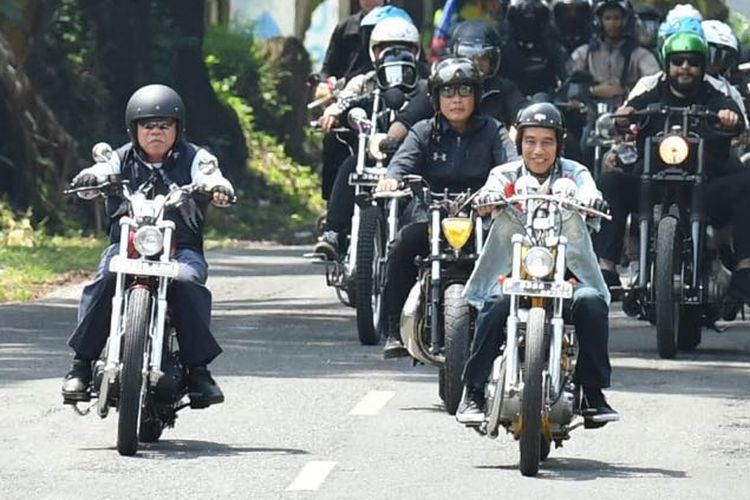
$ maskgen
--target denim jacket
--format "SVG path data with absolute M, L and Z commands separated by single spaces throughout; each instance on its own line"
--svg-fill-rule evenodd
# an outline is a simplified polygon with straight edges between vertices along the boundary
M 497 280 L 498 276 L 510 274 L 512 263 L 512 235 L 525 232 L 518 221 L 506 210 L 496 211 L 494 218 L 494 223 L 487 237 L 485 246 L 466 285 L 464 294 L 470 304 L 480 309 L 489 298 L 502 295 L 502 289 Z M 566 259 L 567 268 L 574 274 L 582 286 L 593 288 L 609 305 L 611 297 L 600 270 L 589 231 L 589 225 L 581 215 L 574 213 L 563 221 L 562 234 L 567 238 Z M 573 160 L 560 159 L 550 180 L 557 176 L 570 177 L 579 186 L 579 191 L 589 188 L 597 189 L 587 169 Z M 483 190 L 499 190 L 502 182 L 513 181 L 519 176 L 524 174 L 525 168 L 520 160 L 494 168 Z

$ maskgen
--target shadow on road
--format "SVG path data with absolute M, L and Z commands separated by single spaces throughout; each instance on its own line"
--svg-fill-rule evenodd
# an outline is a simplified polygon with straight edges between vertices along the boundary
M 221 443 L 199 440 L 165 440 L 150 444 L 140 443 L 138 454 L 133 458 L 152 459 L 160 459 L 164 458 L 175 459 L 194 459 L 203 457 L 234 456 L 255 453 L 262 454 L 307 455 L 308 451 L 292 448 L 258 447 L 229 445 Z M 111 447 L 81 448 L 81 451 L 114 451 L 117 447 Z
M 570 481 L 588 481 L 603 478 L 614 478 L 618 479 L 639 478 L 672 479 L 684 479 L 689 477 L 686 472 L 682 471 L 657 468 L 641 467 L 634 467 L 626 464 L 608 463 L 595 460 L 575 458 L 556 458 L 552 456 L 541 465 L 537 479 L 563 480 Z M 489 466 L 485 465 L 474 466 L 478 469 L 518 470 L 518 464 L 510 465 Z

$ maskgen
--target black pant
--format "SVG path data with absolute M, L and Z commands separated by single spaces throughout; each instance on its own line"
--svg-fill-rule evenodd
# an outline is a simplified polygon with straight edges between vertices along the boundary
M 327 223 L 326 229 L 342 233 L 349 233 L 354 210 L 355 196 L 355 187 L 349 184 L 349 178 L 350 174 L 355 172 L 356 168 L 356 157 L 350 156 L 339 166 L 333 185 L 328 204 Z
M 577 383 L 588 388 L 604 388 L 610 385 L 611 368 L 608 351 L 608 307 L 604 299 L 591 288 L 577 290 L 572 300 L 567 302 L 563 314 L 566 323 L 573 324 L 579 344 L 579 349 L 574 378 Z M 489 378 L 494 360 L 499 353 L 500 347 L 505 340 L 505 325 L 510 312 L 510 297 L 496 298 L 487 302 L 477 316 L 477 325 L 470 356 L 466 364 L 463 376 L 465 386 L 471 391 L 482 391 Z
M 335 133 L 327 133 L 323 139 L 323 157 L 322 180 L 322 196 L 324 200 L 329 200 L 336 177 L 338 168 L 344 160 L 352 154 L 349 146 L 352 140 L 347 134 Z
M 429 254 L 428 226 L 427 222 L 417 222 L 406 225 L 398 232 L 389 254 L 386 269 L 386 280 L 384 290 L 384 298 L 386 314 L 392 321 L 399 317 L 403 306 L 411 289 L 416 281 L 418 270 L 413 259 L 418 255 L 425 256 Z M 387 332 L 393 336 L 397 335 L 397 332 Z
M 747 218 L 750 213 L 750 169 L 732 166 L 727 169 L 726 175 L 708 179 L 704 186 L 704 205 L 709 221 L 718 228 L 730 222 L 733 226 L 732 234 L 736 260 L 750 258 L 750 226 L 747 222 Z M 622 250 L 627 214 L 637 213 L 640 196 L 640 181 L 637 176 L 611 171 L 603 174 L 599 181 L 599 186 L 605 200 L 609 201 L 612 221 L 602 221 L 601 231 L 594 238 L 596 252 L 599 257 L 618 263 Z

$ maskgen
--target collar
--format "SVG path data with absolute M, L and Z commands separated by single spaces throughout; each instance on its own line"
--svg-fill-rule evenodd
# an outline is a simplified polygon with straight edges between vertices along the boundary
M 558 157 L 545 178 L 541 178 L 529 170 L 526 166 L 524 161 L 522 160 L 520 168 L 519 176 L 534 176 L 539 180 L 543 191 L 551 189 L 551 186 L 554 181 L 562 177 L 562 163 Z
M 463 137 L 472 135 L 482 128 L 486 123 L 486 117 L 475 111 L 471 116 L 467 125 L 467 127 L 464 133 L 460 134 L 453 129 L 441 113 L 438 113 L 438 126 L 440 134 L 448 134 Z

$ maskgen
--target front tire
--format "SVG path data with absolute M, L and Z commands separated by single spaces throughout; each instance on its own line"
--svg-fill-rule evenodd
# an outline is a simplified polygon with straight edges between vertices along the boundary
M 523 476 L 535 476 L 538 472 L 540 462 L 542 458 L 542 421 L 543 375 L 545 364 L 545 347 L 544 342 L 545 320 L 545 309 L 536 307 L 530 309 L 526 326 L 524 383 L 521 406 L 522 426 L 519 445 L 520 449 L 520 469 Z
M 125 318 L 126 324 L 122 348 L 120 377 L 120 391 L 118 407 L 118 423 L 117 450 L 121 455 L 132 456 L 138 451 L 138 429 L 144 394 L 144 379 L 142 373 L 145 348 L 150 316 L 151 302 L 151 295 L 149 290 L 145 288 L 135 288 L 129 292 L 128 304 Z
M 445 355 L 444 378 L 444 399 L 446 411 L 451 415 L 455 414 L 462 398 L 463 387 L 462 378 L 463 370 L 469 355 L 471 335 L 470 307 L 463 296 L 464 284 L 451 284 L 444 291 L 444 334 L 445 342 L 444 351 Z
M 677 334 L 680 329 L 680 296 L 676 291 L 681 279 L 681 235 L 678 225 L 678 220 L 673 217 L 663 217 L 658 224 L 657 233 L 654 280 L 654 287 L 657 345 L 659 354 L 662 358 L 671 359 L 675 357 L 677 350 Z
M 375 206 L 361 210 L 360 215 L 359 233 L 357 243 L 357 261 L 355 266 L 357 331 L 360 342 L 364 345 L 377 345 L 380 340 L 380 328 L 382 317 L 383 254 L 385 247 L 385 229 L 380 209 Z

